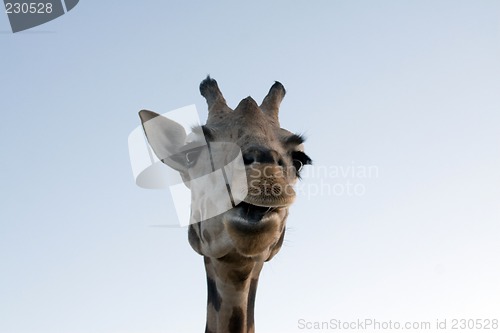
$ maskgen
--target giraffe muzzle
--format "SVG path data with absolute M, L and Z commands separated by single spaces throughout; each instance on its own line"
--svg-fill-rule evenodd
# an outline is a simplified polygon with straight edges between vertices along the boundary
M 266 164 L 257 164 L 247 169 L 248 193 L 243 202 L 260 207 L 285 207 L 289 206 L 295 201 L 296 193 L 292 185 L 288 183 L 285 170 L 281 166 Z

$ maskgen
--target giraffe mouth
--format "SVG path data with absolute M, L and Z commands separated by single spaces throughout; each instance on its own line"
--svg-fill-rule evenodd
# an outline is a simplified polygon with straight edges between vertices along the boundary
M 235 206 L 237 214 L 237 218 L 252 223 L 262 222 L 274 219 L 276 216 L 293 203 L 295 197 L 290 196 L 288 197 L 283 196 L 279 197 L 265 196 L 257 196 L 247 195 L 244 200 Z
M 254 225 L 271 221 L 276 221 L 280 219 L 284 213 L 288 205 L 272 206 L 265 206 L 261 204 L 257 205 L 252 204 L 246 201 L 242 201 L 233 208 L 229 220 L 245 224 L 249 224 Z
M 272 218 L 272 216 L 279 212 L 285 206 L 268 206 L 256 205 L 243 201 L 234 207 L 237 209 L 237 214 L 238 220 L 247 221 L 245 222 L 255 223 L 263 221 Z

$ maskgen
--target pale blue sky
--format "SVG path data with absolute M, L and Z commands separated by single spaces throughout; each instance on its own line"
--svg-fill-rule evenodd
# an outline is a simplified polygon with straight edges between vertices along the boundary
M 128 157 L 127 136 L 139 123 L 137 112 L 144 107 L 161 113 L 195 103 L 202 119 L 206 118 L 205 103 L 198 91 L 198 83 L 209 73 L 216 79 L 231 106 L 250 94 L 259 101 L 276 79 L 289 91 L 281 107 L 281 125 L 308 137 L 306 148 L 317 166 L 334 170 L 374 166 L 378 172 L 368 177 L 332 174 L 304 177 L 301 195 L 291 212 L 285 247 L 262 271 L 256 306 L 256 325 L 259 332 L 299 332 L 298 319 L 311 321 L 346 320 L 369 317 L 393 321 L 418 320 L 435 322 L 436 318 L 498 318 L 500 293 L 500 61 L 500 3 L 496 1 L 254 1 L 250 3 L 191 1 L 120 1 L 115 4 L 86 0 L 60 18 L 23 33 L 11 34 L 6 15 L 0 14 L 1 75 L 0 170 L 0 333 L 116 333 L 199 332 L 204 330 L 206 291 L 202 259 L 188 246 L 186 229 L 158 228 L 151 225 L 173 224 L 174 209 L 168 191 L 143 190 L 134 185 Z M 349 182 L 364 190 L 362 196 L 331 192 L 348 187 Z

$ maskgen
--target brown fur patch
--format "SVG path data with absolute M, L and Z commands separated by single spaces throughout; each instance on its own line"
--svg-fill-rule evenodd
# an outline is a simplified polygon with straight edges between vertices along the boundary
M 202 254 L 201 251 L 201 242 L 194 228 L 196 228 L 191 224 L 190 223 L 188 230 L 188 240 L 191 246 L 197 253 Z
M 209 232 L 207 232 L 209 231 L 205 229 L 203 232 L 203 238 L 204 238 L 206 242 L 210 243 L 212 239 L 211 240 L 211 236 Z
M 258 279 L 252 279 L 250 286 L 248 297 L 247 310 L 247 330 L 251 331 L 250 330 L 251 328 L 254 324 L 254 311 L 256 294 L 258 282 Z
M 229 321 L 229 332 L 234 333 L 242 332 L 243 328 L 244 320 L 243 322 L 244 318 L 243 310 L 239 307 L 234 307 L 232 313 L 231 317 Z
M 222 299 L 217 289 L 215 281 L 209 277 L 207 277 L 208 302 L 207 303 L 212 305 L 217 312 L 220 310 Z

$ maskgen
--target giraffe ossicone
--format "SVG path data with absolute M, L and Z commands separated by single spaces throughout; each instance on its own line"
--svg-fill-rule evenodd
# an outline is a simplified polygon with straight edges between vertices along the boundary
M 215 80 L 208 76 L 200 85 L 200 91 L 207 101 L 209 114 L 205 125 L 193 128 L 193 135 L 188 136 L 181 125 L 152 111 L 142 110 L 139 114 L 147 139 L 158 159 L 179 173 L 185 184 L 191 191 L 191 223 L 188 229 L 188 240 L 193 249 L 204 257 L 208 291 L 207 314 L 205 332 L 255 332 L 254 313 L 255 297 L 259 275 L 264 263 L 274 257 L 281 248 L 284 238 L 289 208 L 296 196 L 293 186 L 298 181 L 301 167 L 311 163 L 311 159 L 304 153 L 303 137 L 280 127 L 279 118 L 279 108 L 286 91 L 279 81 L 273 84 L 260 106 L 250 97 L 244 98 L 234 110 L 228 106 Z

